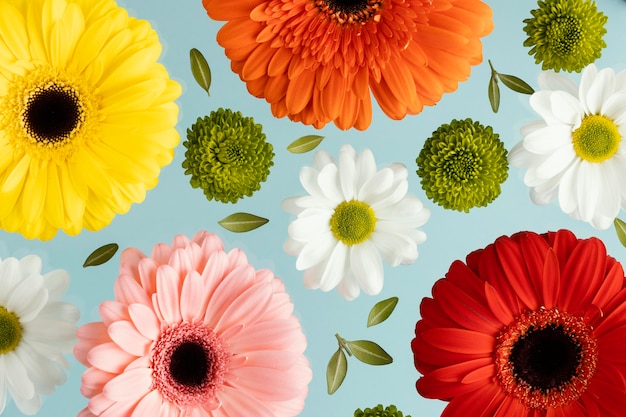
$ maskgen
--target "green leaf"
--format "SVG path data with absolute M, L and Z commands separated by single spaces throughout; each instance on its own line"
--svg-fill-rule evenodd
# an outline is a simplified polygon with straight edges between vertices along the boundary
M 95 266 L 103 264 L 112 258 L 119 248 L 118 244 L 114 243 L 110 243 L 102 246 L 92 252 L 86 259 L 83 264 L 83 267 Z
M 190 51 L 190 57 L 191 69 L 193 76 L 198 84 L 209 94 L 209 89 L 211 85 L 211 72 L 208 63 L 205 58 L 199 50 L 192 48 Z
M 398 297 L 392 297 L 390 298 L 376 303 L 369 313 L 367 324 L 367 328 L 373 326 L 383 322 L 391 315 L 396 306 L 398 302 Z
M 350 341 L 346 343 L 354 356 L 361 362 L 372 365 L 383 365 L 392 363 L 393 359 L 384 349 L 374 342 L 366 340 L 360 340 L 356 341 Z
M 310 151 L 317 147 L 321 142 L 324 138 L 324 136 L 314 135 L 308 135 L 297 139 L 287 146 L 287 150 L 292 153 L 299 154 L 305 153 Z
M 516 76 L 498 73 L 498 77 L 502 83 L 510 89 L 516 92 L 524 94 L 533 94 L 534 90 L 531 86 L 521 79 Z
M 241 212 L 237 212 L 226 217 L 218 222 L 221 226 L 230 231 L 238 233 L 250 231 L 255 229 L 265 224 L 269 221 L 268 219 L 251 214 Z
M 348 365 L 346 356 L 340 347 L 332 356 L 328 364 L 326 374 L 328 394 L 330 395 L 337 391 L 343 382 L 347 373 L 347 369 Z
M 626 222 L 625 222 L 618 218 L 614 218 L 614 224 L 618 238 L 621 244 L 626 247 Z
M 491 106 L 494 113 L 498 112 L 500 101 L 500 93 L 498 84 L 496 76 L 493 73 L 490 79 L 488 91 L 488 95 Z

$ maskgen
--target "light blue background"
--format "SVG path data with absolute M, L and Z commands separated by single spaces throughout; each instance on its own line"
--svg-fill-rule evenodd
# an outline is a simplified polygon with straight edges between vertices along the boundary
M 377 107 L 369 130 L 341 132 L 332 124 L 321 130 L 272 117 L 268 103 L 249 95 L 214 38 L 222 23 L 209 20 L 199 0 L 125 0 L 120 2 L 133 16 L 151 21 L 165 47 L 161 60 L 174 78 L 183 85 L 178 128 L 182 138 L 173 163 L 162 170 L 158 187 L 148 192 L 145 202 L 133 206 L 128 214 L 116 217 L 110 226 L 96 233 L 84 232 L 71 238 L 61 233 L 49 242 L 24 240 L 20 235 L 0 232 L 0 257 L 20 257 L 33 252 L 43 258 L 44 272 L 61 267 L 70 273 L 72 280 L 66 299 L 81 308 L 80 324 L 99 320 L 98 303 L 113 297 L 113 285 L 119 266 L 119 253 L 106 265 L 84 269 L 80 266 L 91 250 L 110 242 L 118 242 L 121 248 L 135 246 L 148 254 L 155 243 L 170 242 L 176 233 L 190 236 L 202 228 L 220 235 L 226 248 L 242 247 L 255 268 L 269 268 L 284 281 L 308 339 L 307 352 L 314 373 L 302 417 L 352 416 L 355 409 L 395 403 L 407 415 L 429 417 L 439 416 L 446 403 L 420 398 L 414 387 L 419 375 L 414 366 L 410 345 L 421 299 L 429 295 L 433 283 L 445 274 L 451 262 L 493 241 L 498 236 L 524 230 L 543 232 L 567 227 L 581 237 L 597 236 L 604 241 L 611 255 L 626 262 L 626 249 L 620 245 L 612 228 L 601 232 L 562 213 L 557 204 L 537 206 L 530 201 L 521 170 L 512 167 L 500 197 L 488 207 L 474 209 L 468 214 L 445 210 L 427 200 L 415 172 L 415 160 L 426 138 L 444 122 L 469 117 L 493 127 L 509 149 L 521 139 L 519 127 L 537 118 L 528 105 L 528 97 L 502 87 L 500 112 L 493 114 L 486 95 L 490 72 L 486 59 L 491 59 L 497 71 L 519 76 L 536 88 L 540 68 L 522 44 L 525 38 L 522 21 L 536 5 L 535 1 L 487 0 L 494 12 L 495 30 L 483 40 L 484 62 L 473 69 L 470 79 L 434 106 L 401 121 L 391 121 Z M 301 166 L 310 165 L 313 153 L 298 155 L 288 153 L 285 148 L 293 140 L 308 133 L 327 136 L 320 148 L 336 155 L 341 144 L 350 143 L 357 149 L 372 148 L 379 168 L 393 162 L 403 162 L 409 169 L 410 193 L 417 195 L 433 212 L 424 229 L 428 236 L 414 265 L 385 268 L 385 287 L 378 297 L 363 295 L 349 303 L 336 294 L 304 289 L 301 282 L 302 273 L 295 269 L 295 259 L 282 250 L 291 216 L 280 209 L 281 199 L 304 193 L 297 176 Z M 191 188 L 181 166 L 184 156 L 183 140 L 187 126 L 217 107 L 233 108 L 261 123 L 276 154 L 270 176 L 259 192 L 235 205 L 206 200 L 201 190 Z M 329 358 L 337 348 L 336 331 L 348 340 L 369 339 L 380 343 L 394 358 L 392 365 L 373 367 L 349 358 L 349 372 L 341 388 L 331 397 L 326 392 L 325 370 Z M 596 64 L 600 67 L 626 68 L 626 3 L 622 0 L 599 0 L 599 7 L 609 18 L 605 40 L 608 46 Z M 58 417 L 73 416 L 88 403 L 79 390 L 83 366 L 70 357 L 71 367 L 67 383 L 46 399 L 38 416 Z M 221 228 L 216 222 L 235 211 L 249 212 L 271 219 L 268 224 L 250 233 L 236 234 Z M 210 97 L 194 82 L 189 67 L 189 49 L 198 48 L 209 60 L 214 78 Z M 377 301 L 399 295 L 399 305 L 389 320 L 378 326 L 366 329 L 367 313 Z M 13 417 L 21 415 L 11 402 L 2 414 Z M 578 82 L 579 73 L 570 76 Z

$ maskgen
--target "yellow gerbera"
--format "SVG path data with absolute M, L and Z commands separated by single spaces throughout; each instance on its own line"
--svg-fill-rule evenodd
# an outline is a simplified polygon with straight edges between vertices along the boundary
M 84 228 L 94 231 L 108 225 L 116 214 L 128 212 L 131 204 L 143 201 L 146 191 L 157 184 L 160 169 L 172 161 L 174 147 L 179 143 L 179 135 L 174 128 L 178 117 L 178 107 L 173 101 L 182 93 L 179 84 L 169 79 L 166 69 L 156 61 L 162 51 L 157 35 L 148 22 L 132 18 L 112 0 L 0 0 L 0 228 L 21 234 L 28 238 L 51 239 L 59 229 L 70 235 L 78 234 Z

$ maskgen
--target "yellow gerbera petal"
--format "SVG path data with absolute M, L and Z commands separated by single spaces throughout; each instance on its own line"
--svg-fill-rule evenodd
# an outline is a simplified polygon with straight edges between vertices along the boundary
M 69 3 L 61 18 L 54 23 L 51 28 L 48 48 L 50 52 L 50 61 L 54 66 L 61 67 L 66 66 L 68 59 L 84 28 L 84 21 L 82 11 L 78 5 Z
M 127 212 L 132 204 L 144 201 L 146 191 L 157 185 L 160 168 L 172 162 L 173 152 L 180 139 L 175 127 L 178 120 L 178 107 L 174 102 L 181 94 L 181 86 L 170 79 L 166 69 L 157 61 L 162 49 L 157 35 L 148 22 L 132 18 L 112 0 L 2 0 L 0 4 L 0 135 L 0 227 L 10 231 L 16 231 L 28 238 L 50 239 L 60 229 L 71 235 L 79 233 L 82 229 L 97 230 L 109 224 L 115 215 Z M 53 108 L 55 117 L 46 117 Z
M 53 163 L 49 163 L 47 173 L 47 190 L 45 204 L 47 208 L 45 214 L 46 218 L 53 227 L 57 228 L 63 225 L 65 218 L 65 210 L 61 188 L 61 180 L 59 170 L 57 164 Z
M 28 45 L 29 37 L 26 28 L 24 17 L 17 8 L 12 5 L 5 2 L 0 2 L 0 37 L 1 41 L 13 55 L 15 60 L 19 59 L 26 60 L 30 58 Z

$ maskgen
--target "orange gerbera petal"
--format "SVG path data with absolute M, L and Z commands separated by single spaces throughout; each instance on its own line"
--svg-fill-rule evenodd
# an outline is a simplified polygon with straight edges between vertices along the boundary
M 218 31 L 217 39 L 232 63 L 231 67 L 247 85 L 253 95 L 264 98 L 270 103 L 273 114 L 320 128 L 332 121 L 341 129 L 366 129 L 371 122 L 371 93 L 384 111 L 392 119 L 400 119 L 409 114 L 417 114 L 427 105 L 434 105 L 444 93 L 454 91 L 470 74 L 470 67 L 482 61 L 482 48 L 480 38 L 490 33 L 493 27 L 491 8 L 480 0 L 364 0 L 358 1 L 312 0 L 202 0 L 210 18 L 228 22 Z

